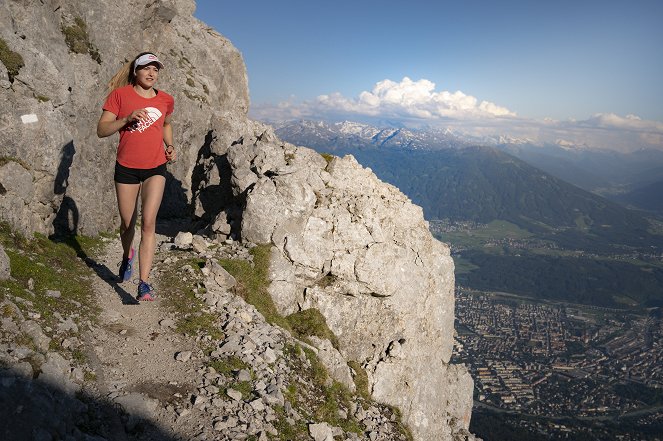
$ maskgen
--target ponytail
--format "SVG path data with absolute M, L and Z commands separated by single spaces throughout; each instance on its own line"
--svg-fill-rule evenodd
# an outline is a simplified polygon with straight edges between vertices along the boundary
M 109 91 L 128 85 L 130 82 L 129 78 L 130 74 L 133 74 L 132 68 L 133 64 L 133 61 L 129 62 L 126 62 L 116 73 L 112 78 L 108 84 Z

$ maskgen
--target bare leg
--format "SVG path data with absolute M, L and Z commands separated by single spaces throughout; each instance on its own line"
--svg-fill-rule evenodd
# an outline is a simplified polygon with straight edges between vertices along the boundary
M 149 178 L 143 182 L 141 194 L 142 205 L 141 238 L 139 256 L 140 279 L 146 282 L 148 281 L 151 268 L 155 252 L 156 240 L 155 230 L 156 228 L 156 218 L 161 203 L 166 181 L 164 176 L 156 175 Z
M 140 184 L 124 184 L 115 182 L 115 185 L 119 211 L 121 220 L 120 227 L 120 234 L 123 250 L 123 257 L 128 259 L 133 242 L 135 231 L 135 227 L 137 216 L 137 208 L 138 196 L 140 189 Z

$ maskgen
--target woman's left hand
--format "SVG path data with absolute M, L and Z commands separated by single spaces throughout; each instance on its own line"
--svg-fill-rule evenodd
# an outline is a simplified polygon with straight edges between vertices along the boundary
M 168 146 L 167 148 L 166 146 L 165 152 L 166 158 L 168 162 L 174 162 L 176 158 L 176 153 L 173 146 Z

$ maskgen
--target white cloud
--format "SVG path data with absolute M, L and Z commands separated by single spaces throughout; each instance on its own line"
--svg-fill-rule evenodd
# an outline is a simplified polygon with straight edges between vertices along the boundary
M 435 92 L 435 83 L 425 79 L 414 81 L 405 76 L 399 83 L 386 79 L 377 83 L 370 92 L 365 90 L 355 99 L 349 99 L 336 94 L 331 97 L 326 95 L 318 97 L 315 103 L 324 106 L 329 106 L 329 110 L 343 110 L 370 116 L 381 115 L 389 117 L 411 117 L 423 119 L 454 118 L 509 116 L 516 115 L 507 109 L 490 102 L 480 101 L 476 98 L 458 91 L 452 93 L 448 91 Z
M 622 117 L 613 113 L 599 113 L 584 121 L 579 122 L 580 125 L 608 129 L 613 129 L 637 131 L 642 131 L 663 132 L 663 123 L 661 122 L 644 120 L 636 115 L 630 114 L 625 117 Z
M 319 96 L 314 100 L 296 104 L 292 102 L 279 104 L 276 108 L 261 106 L 253 112 L 261 118 L 277 118 L 284 119 L 306 115 L 310 117 L 337 115 L 342 113 L 367 116 L 379 116 L 387 118 L 411 118 L 424 120 L 489 118 L 500 117 L 516 117 L 515 113 L 506 108 L 491 102 L 483 101 L 459 91 L 453 92 L 445 91 L 435 92 L 436 84 L 426 79 L 414 81 L 405 76 L 399 83 L 388 79 L 376 83 L 371 91 L 364 91 L 354 98 L 348 98 L 338 93 Z M 273 115 L 276 110 L 281 115 Z M 272 111 L 271 115 L 265 114 Z

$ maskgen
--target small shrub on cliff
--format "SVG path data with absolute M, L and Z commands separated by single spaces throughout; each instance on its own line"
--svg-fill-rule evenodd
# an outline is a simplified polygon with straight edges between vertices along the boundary
M 15 76 L 18 75 L 19 71 L 24 65 L 24 61 L 22 57 L 19 53 L 12 51 L 8 46 L 4 39 L 0 38 L 0 61 L 3 63 L 7 70 L 10 82 L 14 83 L 13 82 Z
M 71 52 L 82 54 L 88 53 L 94 61 L 101 65 L 101 58 L 97 49 L 90 43 L 87 31 L 87 26 L 84 20 L 80 17 L 76 17 L 73 24 L 69 26 L 63 26 L 61 29 L 65 37 L 65 41 Z

